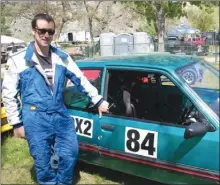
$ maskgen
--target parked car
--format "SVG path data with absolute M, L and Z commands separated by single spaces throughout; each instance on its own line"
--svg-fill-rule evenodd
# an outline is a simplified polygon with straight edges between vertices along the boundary
M 174 53 L 176 52 L 180 52 L 180 46 L 181 42 L 179 38 L 175 36 L 170 36 L 166 39 L 165 40 L 165 45 L 166 51 Z
M 83 52 L 82 49 L 83 48 L 77 47 L 76 48 L 72 48 L 72 50 L 68 51 L 68 53 L 70 56 L 74 61 L 78 60 L 83 59 L 86 57 Z
M 70 57 L 75 61 L 77 60 L 81 60 L 85 58 L 85 55 L 81 53 L 70 53 Z
M 91 59 L 78 60 L 77 64 L 88 79 L 98 90 L 110 104 L 109 109 L 109 113 L 104 113 L 100 120 L 97 109 L 86 95 L 78 91 L 77 87 L 69 81 L 64 92 L 64 101 L 70 114 L 74 120 L 75 128 L 78 138 L 80 150 L 80 160 L 89 163 L 160 182 L 168 184 L 202 184 L 219 183 L 220 178 L 219 153 L 219 72 L 204 61 L 197 57 L 173 55 L 169 54 L 145 54 L 147 55 L 129 56 L 125 56 L 99 57 Z M 187 69 L 201 71 L 200 78 L 191 84 L 182 73 Z
M 122 56 L 102 57 L 77 61 L 78 65 L 90 82 L 97 88 L 99 93 L 110 103 L 109 113 L 105 113 L 100 120 L 97 109 L 86 95 L 78 91 L 76 86 L 68 82 L 64 92 L 64 100 L 70 114 L 74 120 L 76 133 L 77 133 L 80 150 L 80 160 L 89 163 L 156 181 L 169 184 L 200 184 L 219 183 L 220 176 L 219 155 L 219 72 L 213 68 L 206 62 L 196 57 L 165 54 L 146 54 L 148 55 L 130 56 Z M 200 79 L 191 84 L 183 74 L 183 71 L 195 69 L 199 66 L 198 71 L 202 69 L 203 73 Z
M 198 45 L 204 46 L 205 44 L 205 37 L 196 37 L 198 38 L 194 38 L 193 43 L 195 46 L 200 46 Z

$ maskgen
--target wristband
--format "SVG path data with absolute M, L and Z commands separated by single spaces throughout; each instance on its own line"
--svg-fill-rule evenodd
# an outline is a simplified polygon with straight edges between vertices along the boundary
M 23 126 L 23 123 L 17 123 L 19 124 L 13 125 L 13 127 L 14 129 L 19 128 Z

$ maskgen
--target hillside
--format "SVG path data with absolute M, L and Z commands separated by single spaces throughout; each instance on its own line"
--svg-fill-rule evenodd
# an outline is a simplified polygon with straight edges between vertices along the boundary
M 129 12 L 119 3 L 113 4 L 115 3 L 109 2 L 103 2 L 98 11 L 99 11 L 100 16 L 100 20 L 98 20 L 94 19 L 93 26 L 95 36 L 96 36 L 103 32 L 126 33 L 130 33 L 134 32 L 138 29 L 139 29 L 141 23 L 141 19 L 139 17 L 134 15 L 134 13 Z M 12 24 L 10 26 L 12 34 L 14 37 L 22 39 L 27 41 L 31 39 L 32 38 L 31 31 L 31 20 L 26 18 L 19 18 L 15 20 L 14 20 Z M 86 16 L 81 16 L 80 18 L 75 21 L 71 22 L 68 22 L 64 27 L 62 31 L 63 32 L 84 31 L 89 31 L 88 21 Z M 111 7 L 111 11 L 107 16 L 106 12 L 107 7 Z M 83 6 L 81 9 L 80 7 L 74 11 L 82 12 Z M 107 20 L 109 22 L 103 22 Z
M 155 33 L 155 25 L 149 25 L 145 18 L 138 15 L 131 9 L 129 11 L 120 1 L 85 1 L 89 8 L 89 12 L 87 12 L 83 1 L 31 1 L 23 2 L 3 3 L 1 13 L 2 17 L 7 17 L 7 24 L 10 28 L 12 36 L 28 41 L 32 40 L 31 29 L 31 20 L 34 14 L 47 12 L 54 17 L 57 25 L 56 33 L 59 33 L 59 28 L 61 27 L 63 33 L 79 31 L 89 31 L 88 15 L 92 17 L 92 21 L 94 36 L 97 36 L 104 32 L 125 33 L 132 33 L 138 30 L 142 30 L 148 32 Z M 210 13 L 204 13 L 205 9 L 201 10 L 197 7 L 187 3 L 185 10 L 189 18 L 184 17 L 176 18 L 166 18 L 165 25 L 165 30 L 178 25 L 184 23 L 195 28 L 195 24 L 201 27 L 207 27 L 207 30 L 219 30 L 219 7 L 216 6 Z M 62 27 L 62 20 L 65 20 L 64 26 Z M 98 8 L 96 9 L 97 4 L 99 4 Z M 202 21 L 206 19 L 210 21 Z M 201 16 L 196 17 L 197 14 Z

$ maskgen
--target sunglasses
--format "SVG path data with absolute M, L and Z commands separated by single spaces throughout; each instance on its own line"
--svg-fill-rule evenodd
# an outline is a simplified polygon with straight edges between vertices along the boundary
M 53 29 L 43 29 L 35 28 L 35 29 L 38 33 L 38 34 L 42 35 L 47 33 L 46 32 L 50 35 L 54 35 L 55 34 L 55 30 Z

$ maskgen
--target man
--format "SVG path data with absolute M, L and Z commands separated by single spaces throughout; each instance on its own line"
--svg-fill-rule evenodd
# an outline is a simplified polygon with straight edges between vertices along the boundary
M 103 100 L 102 96 L 98 95 L 97 89 L 91 85 L 68 54 L 51 46 L 50 44 L 53 38 L 55 31 L 55 23 L 51 16 L 46 14 L 37 14 L 32 21 L 32 32 L 34 39 L 30 44 L 26 51 L 19 52 L 9 58 L 7 63 L 8 67 L 4 76 L 2 97 L 9 123 L 14 126 L 14 135 L 18 137 L 26 138 L 28 142 L 30 153 L 33 158 L 38 182 L 40 184 L 72 184 L 73 169 L 78 157 L 78 146 L 73 119 L 68 115 L 67 110 L 63 103 L 63 92 L 66 77 L 70 79 L 78 88 L 81 91 L 85 93 L 90 97 L 92 102 L 97 106 L 101 118 L 102 112 L 108 112 L 108 103 Z M 57 174 L 51 167 L 50 160 L 52 154 L 50 146 L 54 143 L 55 152 L 59 157 Z M 18 95 L 19 93 L 22 105 L 20 106 Z

